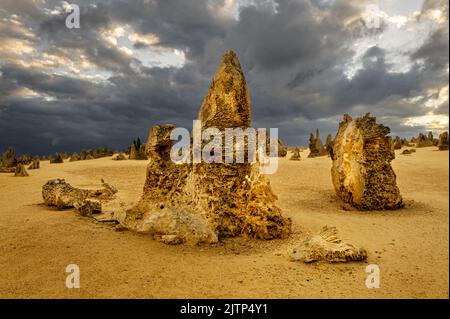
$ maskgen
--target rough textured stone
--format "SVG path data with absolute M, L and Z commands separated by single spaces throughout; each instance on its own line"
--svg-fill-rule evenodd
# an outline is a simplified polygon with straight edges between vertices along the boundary
M 412 153 L 411 150 L 407 149 L 403 150 L 401 154 L 404 155 L 408 155 Z
M 401 149 L 403 145 L 402 141 L 399 136 L 396 136 L 393 142 L 394 151 L 395 150 Z
M 55 206 L 59 209 L 74 207 L 76 203 L 81 207 L 83 202 L 87 200 L 107 201 L 113 199 L 117 191 L 115 188 L 106 183 L 102 179 L 103 188 L 95 190 L 83 189 L 76 188 L 65 182 L 65 179 L 56 179 L 50 180 L 42 187 L 42 194 L 45 206 Z
M 198 118 L 204 127 L 215 127 L 221 129 L 233 127 L 250 127 L 251 123 L 250 99 L 246 81 L 238 59 L 234 52 L 229 50 L 223 55 L 221 63 L 213 78 L 206 97 L 204 99 L 199 112 Z
M 278 139 L 278 157 L 286 157 L 287 153 L 287 149 L 281 139 Z
M 71 162 L 78 161 L 80 160 L 80 156 L 75 152 L 76 153 L 73 153 L 70 157 L 69 161 Z
M 24 166 L 22 164 L 18 164 L 15 169 L 15 173 L 14 176 L 17 177 L 24 177 L 29 176 L 29 175 L 26 170 Z
M 349 243 L 344 241 L 338 237 L 338 233 L 336 227 L 329 227 L 325 226 L 318 235 L 312 236 L 306 239 L 293 249 L 290 256 L 292 261 L 301 261 L 307 263 L 321 261 L 325 261 L 331 263 L 336 263 L 356 261 L 363 261 L 367 259 L 367 253 L 365 249 L 356 247 Z
M 376 119 L 368 114 L 361 118 L 354 120 L 346 114 L 340 124 L 339 129 L 334 141 L 331 174 L 334 187 L 337 195 L 344 203 L 346 208 L 353 207 L 362 210 L 380 210 L 397 209 L 403 207 L 402 197 L 396 183 L 396 176 L 390 164 L 395 157 L 394 151 L 391 144 L 391 139 L 388 135 L 391 129 L 376 123 Z
M 297 161 L 301 159 L 300 150 L 298 147 L 296 147 L 293 149 L 293 153 L 291 157 L 290 156 L 290 160 L 295 160 Z
M 28 169 L 32 170 L 33 169 L 39 169 L 40 167 L 40 160 L 38 159 L 34 159 L 30 165 L 29 165 Z
M 11 168 L 16 166 L 17 164 L 17 160 L 15 156 L 15 152 L 13 148 L 11 147 L 9 147 L 5 152 L 1 158 L 1 161 L 0 166 L 3 168 Z
M 449 150 L 449 137 L 448 132 L 444 132 L 440 134 L 439 137 L 438 149 L 442 151 L 443 150 Z
M 428 136 L 426 136 L 422 133 L 419 133 L 418 137 L 415 139 L 414 140 L 415 143 L 417 148 L 433 146 L 434 145 L 433 136 L 432 132 L 429 132 Z
M 116 155 L 113 159 L 114 160 L 127 160 L 127 158 L 125 154 L 124 153 L 120 153 Z
M 74 206 L 78 213 L 82 216 L 84 216 L 89 217 L 97 213 L 97 214 L 102 212 L 102 207 L 101 202 L 87 199 L 83 199 L 85 200 L 74 202 Z
M 60 153 L 56 153 L 54 157 L 52 159 L 51 157 L 50 163 L 52 164 L 59 163 L 63 163 L 64 161 Z
M 147 175 L 142 197 L 138 204 L 117 217 L 121 224 L 130 229 L 153 235 L 164 242 L 169 236 L 178 242 L 198 243 L 205 242 L 212 243 L 223 237 L 246 236 L 267 239 L 287 236 L 290 232 L 291 220 L 282 216 L 280 210 L 275 203 L 277 197 L 272 191 L 267 178 L 259 173 L 259 163 L 231 163 L 227 164 L 215 163 L 174 163 L 170 158 L 170 152 L 173 142 L 169 136 L 175 126 L 167 124 L 153 127 L 146 142 L 146 152 L 150 160 L 147 169 Z M 245 79 L 236 55 L 231 51 L 227 51 L 223 57 L 199 112 L 199 119 L 202 123 L 202 128 L 215 127 L 220 129 L 240 127 L 245 128 L 250 126 L 250 102 Z
M 139 150 L 137 149 L 135 144 L 133 143 L 130 148 L 130 152 L 129 159 L 132 160 L 147 160 L 147 156 L 145 152 L 145 150 L 146 146 L 144 144 L 139 146 Z
M 318 128 L 316 131 L 316 135 L 314 136 L 311 132 L 310 137 L 310 141 L 309 145 L 310 153 L 308 156 L 309 158 L 323 156 L 327 155 L 328 153 L 325 147 L 324 146 L 320 136 Z
M 29 155 L 25 154 L 21 156 L 20 156 L 17 161 L 17 162 L 21 164 L 26 165 L 30 164 L 33 160 L 33 158 Z

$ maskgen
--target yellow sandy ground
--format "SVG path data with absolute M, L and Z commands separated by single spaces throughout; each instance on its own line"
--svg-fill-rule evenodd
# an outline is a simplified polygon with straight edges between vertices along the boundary
M 230 239 L 215 246 L 167 246 L 142 235 L 126 232 L 117 232 L 109 225 L 93 223 L 91 219 L 78 216 L 73 210 L 59 211 L 41 205 L 41 187 L 48 179 L 61 178 L 78 187 L 98 187 L 101 177 L 119 189 L 120 197 L 131 203 L 139 198 L 145 178 L 146 161 L 114 161 L 109 158 L 61 164 L 41 163 L 41 169 L 29 171 L 30 177 L 15 178 L 10 174 L 0 174 L 0 297 L 7 298 L 210 298 L 449 298 L 449 152 L 438 152 L 432 147 L 419 149 L 411 156 L 399 155 L 393 162 L 399 187 L 407 204 L 405 209 L 388 212 L 362 212 L 342 210 L 334 194 L 330 176 L 330 159 L 326 157 L 306 159 L 307 151 L 302 153 L 303 160 L 297 162 L 281 158 L 278 172 L 270 177 L 272 185 L 279 198 L 279 204 L 284 214 L 293 219 L 293 234 L 289 239 L 268 241 Z M 342 236 L 368 249 L 368 263 L 334 264 L 306 264 L 288 261 L 285 252 L 311 232 L 317 232 L 325 225 L 336 226 Z M 378 264 L 381 271 L 381 288 L 368 290 L 365 285 L 365 266 L 370 263 Z M 81 289 L 67 289 L 65 267 L 72 263 L 78 264 L 81 271 Z

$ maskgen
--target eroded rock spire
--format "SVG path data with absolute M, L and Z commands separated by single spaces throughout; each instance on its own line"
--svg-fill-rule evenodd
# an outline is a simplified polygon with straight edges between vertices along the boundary
M 246 80 L 239 61 L 236 55 L 232 50 L 227 50 L 223 56 L 220 65 L 215 74 L 210 85 L 208 92 L 204 99 L 199 112 L 198 118 L 201 122 L 203 127 L 216 127 L 220 129 L 239 127 L 250 127 L 251 123 L 250 100 Z

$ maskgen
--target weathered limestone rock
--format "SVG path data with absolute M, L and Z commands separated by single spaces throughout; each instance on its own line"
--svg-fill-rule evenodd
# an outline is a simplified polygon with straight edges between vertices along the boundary
M 293 249 L 290 256 L 292 261 L 301 261 L 307 263 L 322 261 L 333 263 L 357 261 L 363 261 L 367 259 L 367 253 L 365 249 L 356 247 L 349 243 L 345 242 L 338 237 L 338 233 L 336 227 L 329 227 L 325 226 L 318 235 L 312 236 L 303 241 L 302 243 Z
M 278 157 L 286 157 L 287 153 L 287 150 L 284 144 L 281 139 L 278 139 Z
M 74 206 L 78 213 L 82 216 L 90 217 L 94 214 L 103 212 L 102 211 L 102 207 L 101 202 L 87 199 L 85 199 L 81 201 L 74 202 Z
M 419 133 L 418 137 L 414 140 L 417 148 L 433 146 L 434 144 L 433 139 L 433 135 L 431 131 L 430 133 L 429 131 L 428 136 L 426 136 L 422 133 Z
M 308 156 L 308 158 L 323 156 L 327 155 L 328 153 L 326 149 L 323 145 L 322 141 L 320 137 L 319 131 L 317 128 L 316 132 L 316 136 L 314 136 L 311 132 L 310 137 L 310 143 L 309 145 L 310 153 Z
M 17 164 L 17 160 L 15 157 L 15 152 L 13 148 L 11 147 L 9 147 L 5 152 L 2 157 L 1 160 L 0 167 L 7 168 L 11 168 L 16 166 Z
M 120 153 L 116 155 L 113 159 L 114 160 L 127 160 L 127 158 L 125 154 L 124 153 Z
M 298 147 L 295 147 L 293 151 L 293 155 L 290 158 L 290 160 L 295 160 L 297 161 L 301 159 L 300 150 Z
M 17 161 L 19 163 L 24 164 L 22 165 L 26 165 L 30 164 L 33 160 L 33 158 L 29 155 L 25 154 L 21 156 L 20 156 Z
M 144 144 L 139 146 L 139 149 L 137 149 L 137 146 L 133 143 L 130 148 L 130 152 L 129 159 L 132 160 L 147 160 L 147 156 L 145 152 L 145 150 L 146 146 Z
M 331 133 L 327 134 L 326 141 L 325 149 L 326 149 L 328 155 L 331 156 L 332 156 L 333 148 L 332 150 L 333 146 L 333 140 L 331 134 L 329 134 Z
M 55 155 L 50 161 L 51 164 L 59 163 L 63 163 L 64 161 L 60 153 L 56 153 Z
M 24 177 L 29 176 L 29 175 L 26 170 L 24 166 L 22 164 L 18 164 L 15 169 L 15 173 L 14 176 L 17 177 Z
M 33 169 L 39 169 L 40 167 L 40 162 L 39 158 L 36 158 L 36 160 L 35 158 L 29 166 L 28 169 L 32 170 Z
M 444 132 L 440 134 L 439 137 L 438 149 L 442 151 L 443 150 L 449 150 L 449 137 L 448 132 Z
M 146 142 L 146 153 L 150 160 L 147 169 L 147 175 L 142 197 L 137 205 L 118 217 L 119 222 L 129 229 L 149 234 L 167 244 L 184 243 L 212 243 L 223 237 L 246 236 L 267 239 L 287 236 L 290 232 L 291 220 L 283 217 L 275 202 L 277 198 L 271 189 L 268 179 L 259 173 L 259 163 L 179 163 L 175 163 L 169 158 L 173 142 L 169 137 L 175 126 L 168 124 L 153 127 Z M 213 126 L 224 132 L 225 128 L 250 127 L 250 102 L 246 82 L 238 60 L 234 52 L 227 50 L 213 79 L 209 90 L 202 104 L 199 114 L 203 130 Z
M 69 161 L 72 162 L 81 160 L 80 159 L 80 157 L 75 151 L 70 157 Z
M 360 210 L 382 210 L 397 209 L 403 207 L 403 201 L 396 183 L 396 176 L 390 164 L 395 157 L 391 144 L 391 139 L 388 135 L 391 129 L 375 122 L 376 118 L 368 114 L 355 120 L 346 114 L 339 126 L 338 132 L 334 141 L 331 173 L 333 183 L 336 193 L 346 206 L 354 207 Z
M 407 149 L 403 150 L 401 154 L 404 155 L 409 155 L 413 152 L 410 151 L 412 150 Z
M 396 136 L 393 142 L 393 144 L 394 150 L 401 149 L 403 144 L 402 141 L 399 136 Z
M 88 204 L 84 203 L 87 200 L 107 201 L 114 199 L 114 195 L 118 192 L 115 188 L 106 183 L 102 179 L 103 188 L 95 190 L 81 189 L 73 187 L 70 184 L 66 183 L 64 179 L 56 179 L 50 180 L 42 187 L 42 194 L 45 206 L 55 206 L 59 209 L 74 207 L 75 203 L 83 212 L 88 211 L 88 208 L 82 206 L 94 204 L 90 203 Z

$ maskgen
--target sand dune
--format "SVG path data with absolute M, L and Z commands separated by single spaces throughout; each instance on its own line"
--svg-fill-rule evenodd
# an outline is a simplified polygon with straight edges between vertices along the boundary
M 5 298 L 219 298 L 448 298 L 449 276 L 449 158 L 448 152 L 438 152 L 435 147 L 419 148 L 413 155 L 400 155 L 400 150 L 396 151 L 396 158 L 392 163 L 406 207 L 397 211 L 358 212 L 342 210 L 333 189 L 330 176 L 331 161 L 328 157 L 306 158 L 308 150 L 301 153 L 302 161 L 288 161 L 289 156 L 280 159 L 278 173 L 269 176 L 273 189 L 279 197 L 278 204 L 284 215 L 293 218 L 293 233 L 289 239 L 267 241 L 238 239 L 229 239 L 214 246 L 168 246 L 144 236 L 130 232 L 117 232 L 110 225 L 93 223 L 92 219 L 78 216 L 74 210 L 58 211 L 42 205 L 41 187 L 48 179 L 63 178 L 74 186 L 86 188 L 98 188 L 101 177 L 119 189 L 120 199 L 129 204 L 137 201 L 142 193 L 147 161 L 114 161 L 108 158 L 59 164 L 41 163 L 41 169 L 29 171 L 30 177 L 14 177 L 10 174 L 0 174 L 0 297 Z M 367 263 L 332 264 L 291 262 L 287 257 L 288 250 L 311 232 L 317 232 L 325 225 L 336 226 L 343 238 L 348 238 L 367 249 L 369 255 Z M 378 264 L 381 271 L 381 286 L 378 290 L 365 288 L 366 264 Z M 81 272 L 81 289 L 67 289 L 65 267 L 72 263 L 78 264 Z

